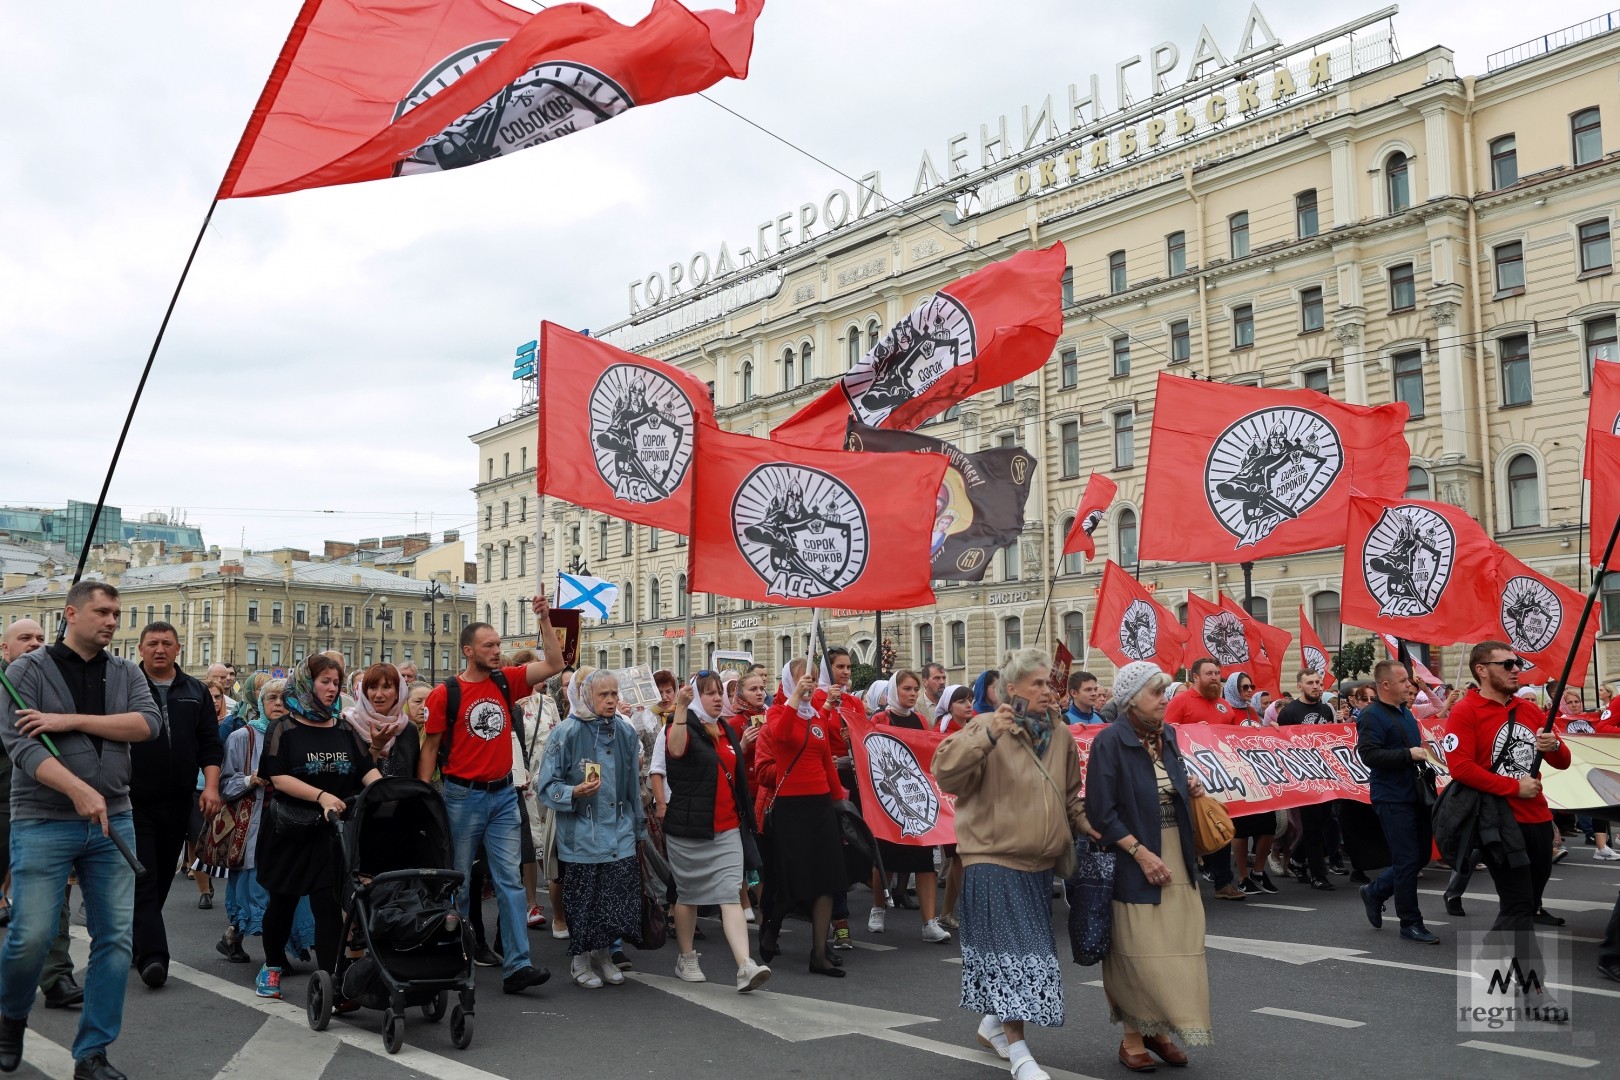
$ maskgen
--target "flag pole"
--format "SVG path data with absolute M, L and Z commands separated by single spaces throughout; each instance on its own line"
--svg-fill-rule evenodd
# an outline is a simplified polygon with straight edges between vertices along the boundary
M 1620 538 L 1620 516 L 1617 516 L 1605 546 L 1602 558 L 1592 574 L 1592 581 L 1579 619 L 1576 625 L 1573 637 L 1574 645 L 1565 659 L 1562 671 L 1550 692 L 1543 732 L 1550 732 L 1553 728 L 1564 689 L 1573 667 L 1575 655 L 1591 616 L 1609 561 Z M 1537 749 L 1530 774 L 1538 775 L 1543 756 Z
M 217 196 L 210 204 L 188 255 L 164 313 L 122 426 L 96 503 L 93 510 L 78 560 L 72 583 L 77 584 L 82 578 L 103 509 L 133 420 L 168 325 L 219 200 Z M 58 641 L 64 640 L 65 623 L 59 627 Z
M 688 535 L 686 547 L 687 551 L 685 581 L 686 585 L 685 620 L 683 635 L 683 640 L 688 649 L 687 665 L 688 671 L 699 670 L 694 666 L 698 663 L 693 654 L 693 624 L 694 594 L 692 590 L 692 557 L 693 545 Z
M 1049 579 L 1049 584 L 1039 623 L 1037 627 L 1037 633 L 1032 647 L 1038 647 L 1047 622 L 1051 602 L 1057 576 L 1054 572 Z

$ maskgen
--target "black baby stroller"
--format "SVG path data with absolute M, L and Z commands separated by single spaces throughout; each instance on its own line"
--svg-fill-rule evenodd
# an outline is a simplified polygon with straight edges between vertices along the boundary
M 443 1019 L 452 991 L 459 1000 L 450 1010 L 451 1041 L 456 1048 L 465 1049 L 472 1040 L 475 993 L 472 932 L 455 904 L 464 877 L 453 869 L 452 835 L 442 798 L 431 786 L 411 778 L 382 778 L 364 790 L 336 826 L 341 850 L 338 890 L 344 906 L 343 949 L 334 972 L 318 970 L 310 977 L 307 1005 L 308 1022 L 315 1031 L 325 1030 L 339 1001 L 383 1011 L 383 1046 L 392 1055 L 402 1046 L 405 1010 L 415 1005 L 431 1023 Z

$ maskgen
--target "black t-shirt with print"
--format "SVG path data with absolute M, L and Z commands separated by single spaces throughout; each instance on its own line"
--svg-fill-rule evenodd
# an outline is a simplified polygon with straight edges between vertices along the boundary
M 369 757 L 361 753 L 353 731 L 342 719 L 330 727 L 314 727 L 288 717 L 271 729 L 261 756 L 258 773 L 261 778 L 273 784 L 277 776 L 289 776 L 343 799 L 359 793 L 363 786 L 362 777 L 374 766 Z

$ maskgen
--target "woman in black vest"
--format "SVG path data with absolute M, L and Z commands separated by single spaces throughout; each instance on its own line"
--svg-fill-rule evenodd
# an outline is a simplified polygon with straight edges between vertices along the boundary
M 740 743 L 719 720 L 724 700 L 724 685 L 717 672 L 701 671 L 677 694 L 675 716 L 685 718 L 672 723 L 666 734 L 668 804 L 663 827 L 677 898 L 673 913 L 679 952 L 675 966 L 677 977 L 688 982 L 706 982 L 693 943 L 698 906 L 718 905 L 725 935 L 737 964 L 736 985 L 739 992 L 753 991 L 770 977 L 770 968 L 755 963 L 749 956 L 747 926 L 739 899 L 745 872 L 742 830 L 752 831 L 752 815 Z

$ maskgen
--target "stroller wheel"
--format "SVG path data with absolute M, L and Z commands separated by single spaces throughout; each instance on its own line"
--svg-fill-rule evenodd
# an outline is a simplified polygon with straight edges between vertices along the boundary
M 383 1021 L 383 1036 L 385 1050 L 390 1054 L 397 1054 L 402 1047 L 404 1031 L 404 1020 L 401 1015 L 390 1009 L 384 1012 Z
M 317 970 L 311 975 L 308 987 L 306 1009 L 308 1023 L 312 1030 L 323 1031 L 328 1027 L 335 1002 L 334 982 L 332 976 L 324 970 Z
M 452 1045 L 458 1049 L 464 1049 L 471 1044 L 474 1028 L 474 1016 L 466 1011 L 458 1004 L 451 1009 L 450 1016 L 450 1026 Z
M 420 1006 L 422 1016 L 429 1022 L 436 1023 L 442 1020 L 448 1008 L 448 991 L 440 991 L 432 1002 Z

